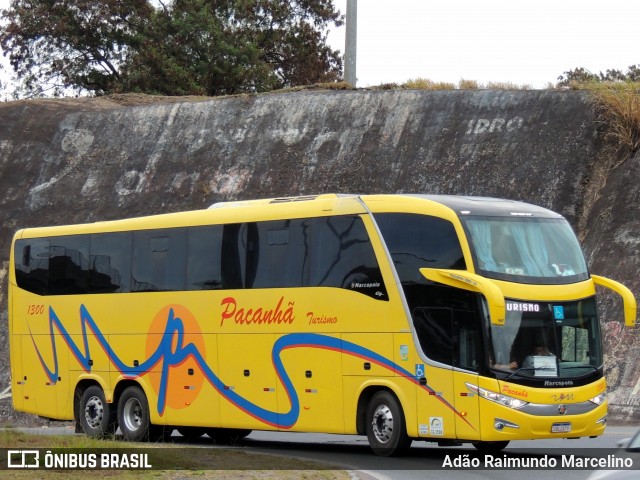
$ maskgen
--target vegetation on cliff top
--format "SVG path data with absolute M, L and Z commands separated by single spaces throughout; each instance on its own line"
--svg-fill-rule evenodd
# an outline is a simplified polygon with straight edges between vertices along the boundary
M 64 0 L 53 2 L 46 0 L 13 0 L 7 10 L 0 11 L 0 45 L 7 55 L 20 84 L 19 98 L 81 94 L 101 95 L 128 92 L 168 95 L 225 95 L 246 92 L 254 93 L 298 85 L 339 80 L 342 73 L 341 55 L 327 46 L 328 27 L 342 25 L 342 17 L 335 9 L 332 0 L 291 0 L 276 2 L 268 0 L 178 0 L 163 2 L 144 0 Z

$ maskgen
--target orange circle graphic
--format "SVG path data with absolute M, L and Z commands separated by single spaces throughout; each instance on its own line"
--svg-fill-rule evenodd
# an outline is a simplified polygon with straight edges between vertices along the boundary
M 151 384 L 157 394 L 160 390 L 160 385 L 163 380 L 162 373 L 165 363 L 169 361 L 166 379 L 166 393 L 165 406 L 177 409 L 185 408 L 195 400 L 202 388 L 204 381 L 204 374 L 192 354 L 187 355 L 182 362 L 177 363 L 178 357 L 185 353 L 185 349 L 196 349 L 202 359 L 206 358 L 205 344 L 199 324 L 195 317 L 186 307 L 176 304 L 164 306 L 156 315 L 151 324 L 146 341 L 146 354 L 148 359 L 153 356 L 166 338 L 170 336 L 170 353 L 163 355 L 147 374 Z M 181 339 L 178 330 L 181 326 L 183 334 Z

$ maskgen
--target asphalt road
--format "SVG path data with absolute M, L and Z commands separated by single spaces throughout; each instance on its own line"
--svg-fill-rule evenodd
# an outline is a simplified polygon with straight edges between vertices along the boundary
M 478 453 L 469 443 L 459 447 L 439 447 L 434 443 L 414 442 L 407 455 L 397 458 L 386 458 L 374 456 L 370 451 L 365 437 L 318 434 L 285 433 L 271 432 L 254 432 L 243 441 L 243 447 L 256 452 L 292 456 L 297 456 L 340 465 L 346 469 L 364 471 L 377 478 L 406 479 L 442 479 L 445 474 L 454 475 L 456 479 L 507 479 L 512 480 L 517 476 L 518 480 L 541 479 L 540 471 L 519 471 L 494 469 L 486 470 L 441 469 L 446 459 L 462 458 L 466 452 L 472 455 Z M 629 437 L 636 431 L 636 427 L 608 427 L 604 435 L 593 439 L 562 439 L 512 442 L 503 452 L 512 457 L 556 455 L 601 451 L 605 449 L 616 450 L 618 441 Z M 549 472 L 555 479 L 585 479 L 589 474 L 584 471 L 553 470 Z
M 464 459 L 466 454 L 474 455 L 476 451 L 469 443 L 459 447 L 438 447 L 435 443 L 415 442 L 407 455 L 399 458 L 387 458 L 375 456 L 369 449 L 365 436 L 271 432 L 254 432 L 234 447 L 252 452 L 309 459 L 334 465 L 338 468 L 353 471 L 352 477 L 402 480 L 409 479 L 442 479 L 444 475 L 453 475 L 457 479 L 469 480 L 486 479 L 524 480 L 541 478 L 540 470 L 526 470 L 518 471 L 502 469 L 472 469 L 442 468 L 446 462 Z M 605 434 L 598 438 L 562 439 L 511 442 L 507 449 L 495 456 L 520 457 L 538 457 L 568 455 L 588 455 L 592 452 L 613 452 L 620 440 L 630 437 L 636 430 L 636 426 L 608 426 Z M 570 480 L 585 479 L 589 473 L 583 470 L 550 470 L 545 475 L 552 475 L 555 480 Z M 192 444 L 175 432 L 172 441 L 177 444 L 215 447 L 206 436 Z M 26 431 L 44 434 L 73 434 L 73 429 L 67 428 L 26 429 Z

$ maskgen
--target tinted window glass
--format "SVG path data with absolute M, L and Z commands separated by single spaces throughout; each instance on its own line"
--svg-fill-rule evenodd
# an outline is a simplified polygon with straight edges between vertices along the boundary
M 313 225 L 314 231 L 313 235 L 314 245 L 311 259 L 310 280 L 311 286 L 326 286 L 343 288 L 355 290 L 378 299 L 388 299 L 376 258 L 362 219 L 356 216 L 340 216 L 314 219 Z
M 477 371 L 479 366 L 480 352 L 480 338 L 479 325 L 476 315 L 471 311 L 441 307 L 420 307 L 413 310 L 413 318 L 414 324 L 420 345 L 424 353 L 431 359 L 439 362 L 468 370 Z
M 246 224 L 230 224 L 224 226 L 222 244 L 222 256 L 221 260 L 222 272 L 222 289 L 238 289 L 243 288 L 245 275 L 247 243 L 247 229 Z
M 70 236 L 54 237 L 50 238 L 49 257 L 49 284 L 48 293 L 53 295 L 70 294 L 81 294 L 87 292 L 89 277 L 89 247 L 90 237 L 87 235 Z
M 424 307 L 420 308 L 416 308 L 413 313 L 414 324 L 419 341 L 423 351 L 430 359 L 449 365 L 451 365 L 453 360 L 453 325 L 452 310 L 447 308 L 433 308 Z
M 273 288 L 323 286 L 350 289 L 386 301 L 387 296 L 375 255 L 362 220 L 359 216 L 332 217 L 260 222 L 184 228 L 178 228 L 57 237 L 49 249 L 49 239 L 21 240 L 16 241 L 16 272 L 19 286 L 39 294 L 110 293 L 214 289 Z
M 115 232 L 114 233 L 92 234 L 90 250 L 90 274 L 89 293 L 110 293 L 117 292 L 124 293 L 130 291 L 132 248 L 132 232 Z
M 49 263 L 49 239 L 27 239 L 25 240 L 17 240 L 15 244 L 15 263 L 17 284 L 21 288 L 30 292 L 42 295 L 46 295 L 48 291 Z
M 480 323 L 478 317 L 475 312 L 466 310 L 454 309 L 452 313 L 454 317 L 454 343 L 455 347 L 454 360 L 454 366 L 469 370 L 477 371 L 481 362 L 481 340 Z
M 426 279 L 420 274 L 419 269 L 424 267 L 433 268 L 462 269 L 466 268 L 459 240 L 452 224 L 448 221 L 440 218 L 414 214 L 390 213 L 374 215 L 386 243 L 402 283 L 425 283 Z
M 132 291 L 155 291 L 178 290 L 184 289 L 186 273 L 186 257 L 187 229 L 181 228 L 167 229 L 134 232 L 133 239 Z
M 201 290 L 218 289 L 222 288 L 221 255 L 223 232 L 223 226 L 207 226 L 203 227 L 195 227 L 189 228 L 188 241 L 187 289 L 192 290 Z
M 249 233 L 253 233 L 254 237 L 250 243 L 252 248 L 249 252 L 248 269 L 254 276 L 247 279 L 247 287 L 258 288 L 299 287 L 307 285 L 308 265 L 310 249 L 310 232 L 311 220 L 286 220 L 263 222 L 255 224 L 255 230 L 249 229 Z

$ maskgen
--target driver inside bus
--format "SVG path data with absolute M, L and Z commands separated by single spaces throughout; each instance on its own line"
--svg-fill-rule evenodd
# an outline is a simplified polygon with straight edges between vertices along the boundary
M 554 362 L 555 364 L 555 355 L 551 352 L 549 350 L 546 345 L 540 343 L 536 343 L 532 352 L 532 353 L 525 358 L 522 365 L 523 368 L 528 368 L 532 369 L 536 367 L 537 362 L 535 360 L 536 357 L 553 357 Z
M 518 364 L 516 361 L 512 361 L 508 364 L 495 363 L 495 360 L 494 355 L 492 351 L 489 352 L 489 356 L 490 364 L 491 368 L 505 370 L 515 370 L 518 368 Z

